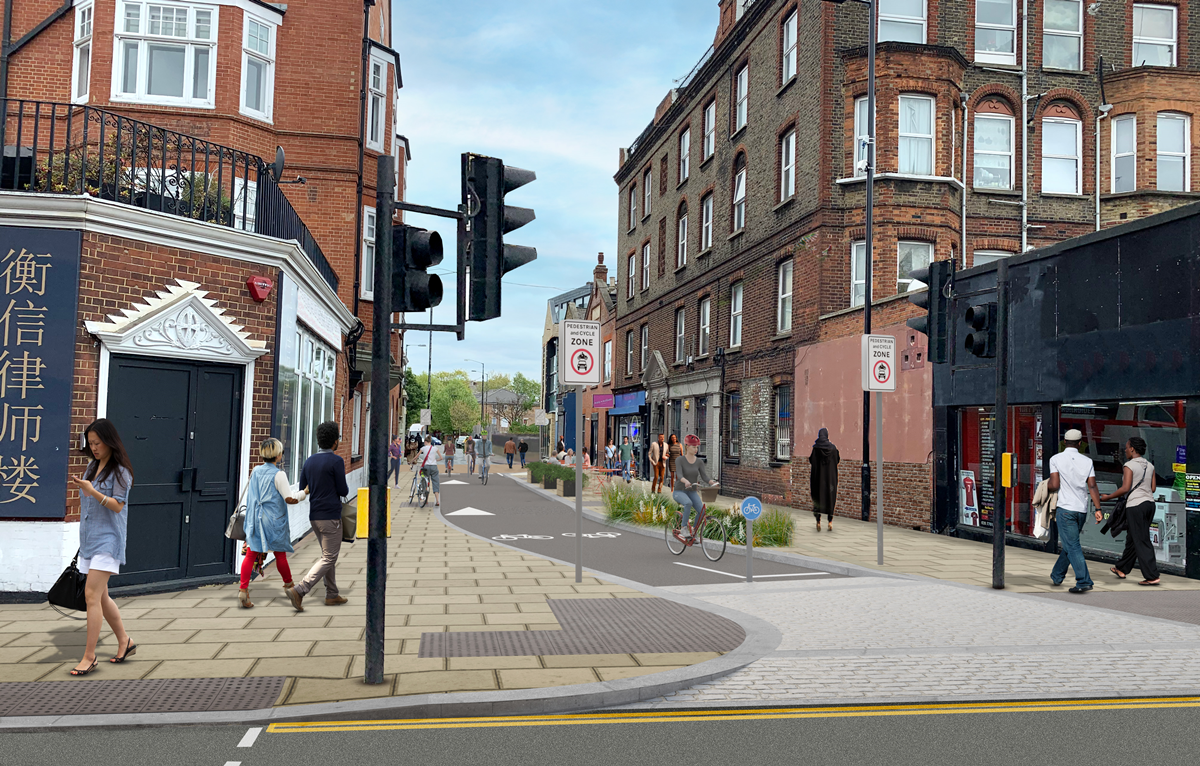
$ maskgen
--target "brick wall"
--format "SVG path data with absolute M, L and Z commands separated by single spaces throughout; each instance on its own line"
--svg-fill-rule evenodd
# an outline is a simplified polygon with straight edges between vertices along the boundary
M 930 464 L 896 463 L 884 462 L 884 524 L 929 531 L 931 526 L 932 473 Z M 834 516 L 860 519 L 862 502 L 861 482 L 862 460 L 850 460 L 843 458 L 839 465 L 839 482 Z M 812 511 L 810 483 L 811 467 L 806 456 L 796 459 L 791 473 L 790 504 L 801 510 Z M 877 463 L 872 459 L 871 520 L 875 519 L 878 498 L 877 487 Z

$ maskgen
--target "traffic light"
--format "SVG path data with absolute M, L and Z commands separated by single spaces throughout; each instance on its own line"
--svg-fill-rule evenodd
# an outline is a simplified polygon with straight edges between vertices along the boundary
M 969 331 L 965 340 L 965 348 L 974 355 L 981 358 L 992 358 L 996 357 L 997 335 L 997 303 L 987 303 L 972 306 L 967 309 L 965 319 Z
M 927 315 L 908 319 L 906 323 L 909 327 L 927 335 L 928 339 L 928 359 L 933 363 L 943 363 L 947 361 L 947 329 L 949 309 L 949 301 L 944 292 L 945 286 L 950 279 L 953 272 L 953 262 L 948 260 L 932 261 L 928 267 L 911 271 L 907 276 L 927 285 L 928 290 L 910 295 L 908 300 L 915 305 L 927 310 Z
M 535 180 L 535 172 L 503 165 L 500 159 L 465 153 L 462 158 L 462 200 L 468 211 L 468 238 L 470 273 L 470 300 L 468 318 L 474 321 L 485 321 L 501 315 L 501 280 L 504 274 L 536 259 L 536 248 L 504 243 L 504 235 L 534 220 L 535 214 L 532 209 L 506 205 L 505 194 Z
M 443 258 L 443 247 L 441 238 L 438 233 L 403 224 L 393 224 L 393 261 L 392 284 L 393 289 L 392 310 L 396 312 L 420 312 L 439 305 L 443 296 L 442 281 L 438 275 L 428 273 L 428 269 L 440 263 Z

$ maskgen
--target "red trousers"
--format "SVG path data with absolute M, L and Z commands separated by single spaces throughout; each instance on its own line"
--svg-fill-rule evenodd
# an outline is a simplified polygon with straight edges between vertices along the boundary
M 259 559 L 266 554 L 251 551 L 244 559 L 240 572 L 240 589 L 247 589 L 255 566 Z M 285 583 L 292 583 L 292 577 L 286 554 L 281 552 L 275 552 L 277 570 Z

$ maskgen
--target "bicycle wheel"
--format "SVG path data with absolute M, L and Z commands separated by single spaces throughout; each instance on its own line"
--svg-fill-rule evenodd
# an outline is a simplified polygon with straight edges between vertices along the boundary
M 486 463 L 483 468 L 482 480 L 482 484 L 487 485 L 490 472 L 488 467 Z
M 423 478 L 418 489 L 419 507 L 425 507 L 429 497 L 429 486 L 427 481 Z
M 411 485 L 410 492 L 409 505 L 415 505 L 416 496 L 417 496 L 418 481 L 414 479 Z
M 700 532 L 701 546 L 705 556 L 711 561 L 715 562 L 721 559 L 726 549 L 727 541 L 727 534 L 725 526 L 720 519 L 707 518 L 704 523 Z
M 674 521 L 664 527 L 665 539 L 667 546 L 671 553 L 678 556 L 685 550 L 686 546 L 681 537 L 684 533 L 682 529 L 682 519 L 680 515 L 676 514 Z

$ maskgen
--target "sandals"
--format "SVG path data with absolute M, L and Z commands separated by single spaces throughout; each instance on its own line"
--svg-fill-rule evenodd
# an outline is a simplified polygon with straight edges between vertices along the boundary
M 71 676 L 81 677 L 89 674 L 97 668 L 98 661 L 94 660 L 88 668 L 84 670 L 74 669 L 70 670 L 69 672 Z
M 1154 581 L 1148 580 L 1144 580 L 1137 583 L 1142 586 L 1156 586 L 1160 584 L 1161 580 L 1159 579 L 1152 580 Z
M 1119 570 L 1114 567 L 1110 567 L 1110 571 L 1120 579 L 1123 580 L 1127 578 L 1127 575 L 1123 573 Z
M 128 640 L 126 649 L 123 655 L 116 656 L 110 659 L 110 662 L 119 664 L 124 662 L 131 656 L 136 653 L 137 645 L 133 643 L 130 637 Z

